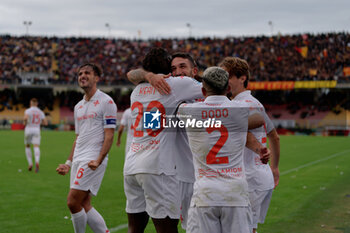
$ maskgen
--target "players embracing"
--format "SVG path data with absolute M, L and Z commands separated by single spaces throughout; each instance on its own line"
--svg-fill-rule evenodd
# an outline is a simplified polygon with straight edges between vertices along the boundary
M 137 82 L 146 80 L 152 83 L 153 86 L 157 88 L 158 91 L 159 89 L 159 93 L 153 89 L 152 90 L 154 91 L 150 91 L 147 93 L 151 93 L 159 95 L 161 93 L 170 93 L 170 89 L 172 92 L 177 89 L 172 86 L 170 88 L 169 82 L 167 79 L 163 80 L 162 78 L 165 77 L 169 77 L 165 75 L 153 74 L 151 73 L 146 71 L 142 71 L 138 70 L 138 72 L 134 72 L 132 76 L 134 78 L 130 80 L 135 82 L 136 84 Z M 181 55 L 182 56 L 174 56 L 174 57 L 171 64 L 172 64 L 172 68 L 173 74 L 182 75 L 191 74 L 192 70 L 193 71 L 192 75 L 197 73 L 197 69 L 193 69 L 195 68 L 192 61 L 185 56 Z M 244 136 L 244 132 L 246 136 L 248 128 L 245 130 L 237 130 L 241 132 L 241 136 L 245 140 L 240 142 L 243 144 L 240 146 L 240 150 L 236 151 L 236 155 L 239 154 L 241 155 L 237 156 L 243 161 L 243 152 L 244 146 L 249 144 L 249 148 L 256 152 L 261 154 L 265 153 L 265 157 L 269 155 L 269 152 L 264 152 L 263 151 L 263 145 L 256 140 L 256 138 L 249 136 L 246 144 L 246 137 Z M 198 222 L 196 222 L 198 219 L 198 212 L 196 211 L 192 211 L 195 209 L 191 207 L 189 213 L 191 213 L 189 217 L 188 224 L 191 227 L 187 227 L 187 232 L 201 232 L 198 227 L 200 226 Z M 131 201 L 128 198 L 127 205 L 127 210 L 129 218 L 129 228 L 129 232 L 143 232 L 143 230 L 148 220 L 148 214 L 147 207 L 143 207 L 145 210 L 142 214 L 145 220 L 142 225 L 141 229 L 133 230 L 134 228 L 131 226 L 135 225 L 133 221 L 136 218 L 130 218 L 131 217 L 128 211 L 128 206 Z M 176 165 L 180 166 L 177 169 L 176 174 L 177 174 L 176 178 L 178 179 L 180 184 L 183 183 L 187 183 L 182 181 L 181 180 L 181 176 L 179 172 L 181 169 L 181 161 L 180 164 L 177 160 Z M 134 121 L 134 122 L 140 124 L 141 119 L 143 119 L 141 115 L 137 114 L 133 117 Z M 251 216 L 249 213 L 247 216 L 246 222 L 247 228 L 242 227 L 242 229 L 249 229 L 251 225 L 250 220 L 249 220 Z M 179 137 L 176 137 L 176 141 L 172 143 L 176 146 L 172 146 L 171 148 L 182 148 L 182 146 L 178 144 Z M 225 96 L 228 90 L 222 90 L 221 89 L 222 93 L 220 91 L 220 96 L 226 100 L 228 100 L 229 99 Z M 259 126 L 261 126 L 264 122 L 265 121 L 258 119 L 260 118 L 256 118 L 255 122 Z M 182 193 L 180 202 L 182 202 L 181 206 L 183 206 L 184 202 L 184 196 Z M 181 149 L 176 158 L 178 160 L 180 159 L 182 154 Z M 248 114 L 245 119 L 246 124 L 247 122 L 247 128 L 251 117 L 249 117 L 249 122 L 248 120 Z M 146 147 L 139 144 L 136 144 L 137 150 L 141 147 L 142 148 L 146 148 Z M 159 232 L 173 232 L 169 231 L 169 227 L 167 231 L 158 230 L 160 229 L 156 227 L 158 233 Z M 159 71 L 155 71 L 155 73 L 167 73 L 165 69 L 161 72 Z M 174 160 L 173 157 L 172 159 L 168 160 L 167 164 L 168 163 L 172 164 Z M 239 170 L 243 175 L 241 176 L 244 177 L 243 169 L 241 165 L 241 167 Z M 183 146 L 184 147 L 188 146 L 188 140 Z M 217 145 L 213 147 L 216 151 L 218 150 Z M 176 230 L 175 227 L 172 227 L 173 231 L 177 232 L 177 228 Z M 159 66 L 160 62 L 156 63 L 155 67 Z M 248 199 L 248 193 L 246 193 L 246 200 Z M 139 107 L 137 112 L 140 112 L 141 107 Z M 192 163 L 189 163 L 192 167 L 192 171 L 193 171 L 193 167 Z M 148 205 L 146 200 L 144 205 L 146 206 Z M 128 196 L 128 192 L 126 189 L 125 193 L 126 191 L 127 198 Z M 244 206 L 249 205 L 246 201 Z M 238 108 L 241 109 L 245 109 L 247 110 L 249 108 Z M 151 110 L 153 108 L 147 108 L 147 110 Z M 176 135 L 181 135 L 178 131 Z M 142 84 L 144 85 L 148 85 L 152 88 L 149 84 Z M 155 132 L 148 131 L 151 134 Z M 141 212 L 137 212 L 139 213 L 134 213 L 137 214 L 141 214 Z M 171 59 L 165 58 L 165 60 L 169 60 Z M 151 69 L 147 70 L 150 71 L 154 71 Z M 255 125 L 253 124 L 249 123 L 249 125 Z M 249 212 L 249 208 L 247 208 L 248 213 Z M 242 232 L 247 232 L 244 230 L 242 230 Z M 176 157 L 176 151 L 174 154 Z M 140 190 L 141 192 L 142 190 L 142 186 Z M 180 186 L 179 185 L 181 191 L 181 184 Z M 137 215 L 134 215 L 136 217 L 137 220 Z M 130 76 L 130 71 L 128 75 Z M 176 90 L 175 92 L 175 97 L 176 95 Z M 154 80 L 158 80 L 159 81 L 154 81 Z M 165 109 L 168 106 L 166 105 Z M 192 158 L 191 157 L 191 162 L 192 162 Z M 188 89 L 184 89 L 182 90 L 186 90 Z M 170 94 L 174 95 L 174 93 Z M 144 165 L 143 163 L 141 167 Z M 187 184 L 191 184 L 190 182 Z M 168 79 L 171 80 L 172 78 Z M 144 161 L 145 163 L 145 160 L 141 160 Z M 154 220 L 155 224 L 156 225 L 156 223 Z M 205 88 L 202 89 L 205 90 Z M 137 182 L 140 183 L 140 181 Z M 127 189 L 127 187 L 124 188 Z M 178 61 L 176 62 L 173 61 Z M 193 94 L 193 89 L 192 92 Z M 180 161 L 182 160 L 181 158 Z M 239 222 L 241 221 L 240 219 Z

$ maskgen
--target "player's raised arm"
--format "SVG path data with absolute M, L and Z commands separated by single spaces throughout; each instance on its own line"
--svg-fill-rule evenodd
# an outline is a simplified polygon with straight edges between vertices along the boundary
M 129 81 L 136 85 L 142 82 L 148 82 L 158 91 L 162 94 L 168 94 L 172 91 L 170 87 L 164 79 L 169 77 L 171 75 L 169 74 L 165 75 L 161 74 L 155 74 L 151 72 L 145 71 L 144 69 L 140 68 L 139 69 L 135 69 L 130 71 L 127 73 L 127 77 Z
M 203 85 L 199 82 L 192 78 L 188 77 L 177 77 L 175 78 L 170 81 L 174 83 L 175 84 L 171 86 L 173 90 L 173 92 L 177 99 L 181 102 L 191 100 L 199 99 L 204 97 L 202 90 Z

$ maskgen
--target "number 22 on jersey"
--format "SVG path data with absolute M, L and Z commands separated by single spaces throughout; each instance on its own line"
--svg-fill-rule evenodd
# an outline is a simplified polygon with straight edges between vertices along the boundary
M 141 120 L 143 116 L 143 112 L 144 106 L 139 102 L 134 102 L 131 107 L 131 111 L 134 111 L 134 109 L 138 109 L 138 114 L 135 121 L 134 125 L 132 126 L 134 130 L 134 137 L 143 137 L 144 135 L 144 133 L 142 129 L 141 130 L 137 130 L 138 125 L 139 125 Z M 158 101 L 152 101 L 147 105 L 146 109 L 146 113 L 147 111 L 151 111 L 153 108 L 157 108 L 161 114 L 161 119 L 165 113 L 165 109 L 163 105 Z M 163 129 L 162 124 L 158 130 L 146 129 L 148 135 L 152 137 L 156 137 Z

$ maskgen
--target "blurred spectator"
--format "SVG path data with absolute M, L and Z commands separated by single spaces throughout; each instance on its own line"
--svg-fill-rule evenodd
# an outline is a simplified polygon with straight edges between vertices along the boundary
M 22 37 L 0 36 L 0 83 L 20 83 L 20 74 L 33 73 L 46 73 L 50 84 L 74 84 L 76 80 L 76 71 L 78 64 L 82 64 L 88 61 L 101 64 L 104 71 L 101 83 L 105 85 L 127 84 L 128 82 L 125 77 L 126 72 L 132 68 L 140 66 L 144 55 L 151 48 L 155 46 L 162 47 L 171 52 L 190 52 L 197 61 L 200 69 L 204 69 L 209 66 L 217 65 L 225 56 L 237 56 L 245 59 L 249 62 L 252 72 L 252 81 L 309 80 L 337 80 L 341 82 L 349 82 L 350 70 L 350 35 L 346 33 L 331 33 L 315 35 L 310 34 L 267 37 L 233 37 L 221 39 L 217 38 L 181 39 L 166 39 L 141 41 L 137 40 L 90 38 Z M 44 83 L 40 80 L 35 79 L 37 83 Z

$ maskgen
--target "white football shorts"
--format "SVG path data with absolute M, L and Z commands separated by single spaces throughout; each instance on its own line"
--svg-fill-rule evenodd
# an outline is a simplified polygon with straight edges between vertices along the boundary
M 92 170 L 87 166 L 90 161 L 83 161 L 73 162 L 71 169 L 70 184 L 70 188 L 79 190 L 88 191 L 93 195 L 96 196 L 97 194 L 103 179 L 106 168 L 106 164 L 102 163 L 96 170 Z
M 41 139 L 40 131 L 36 130 L 32 130 L 26 129 L 25 132 L 24 141 L 25 145 L 30 144 L 36 145 L 40 145 Z
M 180 212 L 180 216 L 181 224 L 182 228 L 186 230 L 187 226 L 188 217 L 188 213 L 190 206 L 192 196 L 193 192 L 193 183 L 190 183 L 181 181 L 179 182 L 180 186 L 181 203 Z
M 267 214 L 268 208 L 271 200 L 273 189 L 269 189 L 271 190 L 261 191 L 255 190 L 251 192 L 249 192 L 249 199 L 251 204 L 252 210 L 252 226 L 250 227 L 257 229 L 258 223 L 264 223 L 265 218 Z
M 167 175 L 163 174 L 159 175 L 151 174 L 143 174 L 129 175 L 124 176 L 124 191 L 127 198 L 126 208 L 126 212 L 130 214 L 139 213 L 146 211 L 151 218 L 163 219 L 168 216 L 172 219 L 179 219 L 180 215 L 180 202 L 179 181 L 172 175 Z
M 210 207 L 191 207 L 189 213 L 189 220 L 188 227 L 186 233 L 225 233 L 229 232 L 242 233 L 251 233 L 250 227 L 251 223 L 251 210 L 250 206 L 245 207 L 227 206 L 222 207 L 220 206 L 214 206 Z M 192 220 L 196 221 L 190 223 Z

